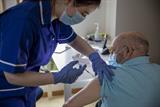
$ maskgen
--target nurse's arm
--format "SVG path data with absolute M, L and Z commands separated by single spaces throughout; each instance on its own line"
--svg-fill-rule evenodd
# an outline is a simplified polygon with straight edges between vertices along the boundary
M 63 106 L 64 107 L 82 107 L 89 104 L 94 102 L 98 100 L 100 97 L 100 86 L 98 78 L 96 78 L 93 80 L 85 87 L 76 94 L 74 95 L 67 101 L 65 103 Z
M 16 74 L 5 72 L 4 72 L 6 79 L 10 84 L 22 86 L 27 86 L 32 87 L 42 85 L 52 84 L 54 83 L 54 79 L 52 74 L 50 73 L 46 73 L 32 72 L 16 73 Z
M 79 36 L 77 36 L 74 41 L 70 43 L 70 47 L 71 46 L 78 51 L 83 54 L 87 56 L 88 56 L 93 52 L 95 51 L 84 39 Z

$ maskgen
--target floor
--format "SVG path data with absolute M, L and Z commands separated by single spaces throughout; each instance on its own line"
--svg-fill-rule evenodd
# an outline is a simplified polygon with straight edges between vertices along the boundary
M 64 96 L 55 96 L 57 97 L 49 98 L 44 98 L 40 99 L 37 103 L 37 106 L 35 107 L 62 107 L 62 106 L 64 103 Z M 95 107 L 95 104 L 91 104 L 86 106 L 84 107 Z

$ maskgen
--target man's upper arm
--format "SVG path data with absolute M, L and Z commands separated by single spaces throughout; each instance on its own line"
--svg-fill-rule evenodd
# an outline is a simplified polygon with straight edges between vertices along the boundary
M 100 97 L 100 86 L 98 78 L 93 79 L 88 85 L 87 85 L 81 90 L 67 101 L 64 106 L 65 107 L 81 107 L 94 102 L 98 100 Z

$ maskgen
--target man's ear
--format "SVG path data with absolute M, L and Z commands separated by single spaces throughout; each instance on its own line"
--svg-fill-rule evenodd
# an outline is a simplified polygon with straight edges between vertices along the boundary
M 123 56 L 125 60 L 126 60 L 130 59 L 133 53 L 133 49 L 128 47 L 127 46 L 124 52 L 123 50 Z

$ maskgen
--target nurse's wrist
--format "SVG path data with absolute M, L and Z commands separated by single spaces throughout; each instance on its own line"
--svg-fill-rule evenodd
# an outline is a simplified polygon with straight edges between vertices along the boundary
M 58 72 L 54 72 L 53 74 L 52 72 L 53 84 L 55 84 L 60 83 L 59 73 Z

